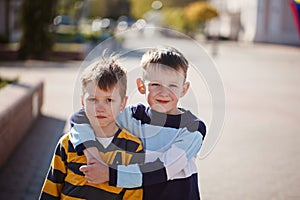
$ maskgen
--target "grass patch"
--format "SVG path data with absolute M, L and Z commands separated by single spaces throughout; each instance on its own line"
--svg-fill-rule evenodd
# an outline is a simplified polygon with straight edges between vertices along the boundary
M 6 85 L 18 82 L 19 78 L 17 77 L 18 78 L 7 79 L 9 78 L 4 78 L 0 77 L 0 89 L 4 88 Z

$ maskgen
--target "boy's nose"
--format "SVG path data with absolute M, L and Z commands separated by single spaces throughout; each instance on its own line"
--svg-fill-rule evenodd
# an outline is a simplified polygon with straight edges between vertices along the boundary
M 167 86 L 161 86 L 160 91 L 161 94 L 169 94 L 170 90 Z
M 104 111 L 105 110 L 105 106 L 101 103 L 97 103 L 95 106 L 95 110 L 98 111 Z

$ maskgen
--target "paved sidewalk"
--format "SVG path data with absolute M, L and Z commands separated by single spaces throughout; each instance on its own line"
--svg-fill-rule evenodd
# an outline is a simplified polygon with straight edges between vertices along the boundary
M 63 132 L 66 121 L 45 116 L 40 116 L 36 122 L 12 156 L 1 170 L 0 173 L 0 199 L 23 200 L 33 200 L 38 199 L 39 193 L 45 177 L 56 142 Z
M 1 75 L 12 77 L 18 76 L 21 78 L 36 78 L 44 80 L 44 103 L 42 109 L 42 114 L 37 120 L 21 143 L 8 161 L 0 170 L 0 199 L 23 200 L 33 200 L 38 199 L 39 194 L 49 166 L 55 146 L 60 136 L 67 132 L 69 126 L 67 122 L 69 116 L 73 111 L 73 96 L 74 84 L 77 77 L 79 67 L 81 63 L 72 61 L 61 63 L 29 60 L 24 62 L 4 62 L 0 63 L 0 69 Z
M 249 44 L 225 42 L 220 43 L 215 61 L 224 85 L 226 97 L 226 117 L 222 135 L 215 148 L 209 156 L 202 160 L 198 160 L 200 179 L 200 189 L 203 200 L 264 200 L 268 199 L 285 200 L 293 200 L 300 199 L 299 187 L 300 183 L 300 136 L 299 132 L 300 108 L 300 92 L 299 88 L 300 82 L 300 49 L 295 47 L 261 44 Z M 12 75 L 19 74 L 24 76 L 44 78 L 45 82 L 45 88 L 43 114 L 34 125 L 20 146 L 8 162 L 0 171 L 0 199 L 25 200 L 37 199 L 43 181 L 47 171 L 55 144 L 60 136 L 68 130 L 68 117 L 74 110 L 73 95 L 80 62 L 70 62 L 62 63 L 35 61 L 25 61 L 27 62 L 0 63 L 0 72 Z M 201 64 L 196 49 L 191 48 L 189 56 L 194 64 Z M 183 40 L 174 40 L 173 43 L 181 47 L 190 45 Z M 209 129 L 211 115 L 204 116 Z M 137 57 L 131 57 L 131 63 L 138 63 Z M 127 44 L 134 45 L 136 39 L 132 38 Z M 209 53 L 213 47 L 209 44 L 205 44 Z M 159 42 L 164 43 L 165 38 L 155 38 Z M 192 81 L 192 85 L 200 86 L 200 80 L 198 84 Z M 204 107 L 204 111 L 211 111 Z

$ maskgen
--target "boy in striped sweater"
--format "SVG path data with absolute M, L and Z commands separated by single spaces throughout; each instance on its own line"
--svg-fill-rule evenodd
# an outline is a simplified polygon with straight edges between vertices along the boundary
M 140 93 L 145 95 L 150 107 L 139 104 L 135 106 L 129 106 L 118 116 L 117 123 L 134 134 L 142 140 L 145 151 L 145 163 L 141 165 L 140 164 L 126 165 L 117 165 L 117 167 L 105 166 L 94 159 L 93 148 L 88 144 L 95 140 L 91 129 L 83 111 L 74 114 L 71 119 L 71 123 L 73 127 L 70 132 L 72 136 L 72 142 L 78 153 L 84 152 L 91 162 L 85 169 L 84 173 L 90 182 L 98 183 L 106 181 L 109 181 L 109 185 L 126 188 L 143 187 L 143 199 L 150 200 L 195 200 L 200 199 L 198 186 L 197 169 L 195 161 L 197 155 L 200 149 L 206 133 L 206 128 L 204 123 L 190 112 L 182 108 L 177 107 L 179 99 L 185 95 L 189 87 L 189 82 L 186 81 L 188 66 L 188 62 L 182 54 L 176 49 L 169 47 L 151 49 L 142 56 L 141 64 L 143 71 L 143 77 L 136 80 L 137 86 Z
M 141 140 L 124 129 L 120 128 L 116 123 L 115 119 L 119 112 L 123 110 L 127 101 L 126 92 L 127 79 L 125 72 L 117 61 L 112 57 L 108 59 L 103 58 L 89 66 L 83 73 L 81 77 L 82 87 L 82 107 L 93 131 L 93 135 L 96 139 L 92 144 L 96 151 L 97 156 L 103 161 L 111 166 L 116 168 L 117 165 L 142 164 L 144 161 L 142 144 Z M 65 199 L 111 200 L 121 199 L 125 200 L 142 200 L 142 188 L 128 189 L 112 186 L 107 183 L 96 184 L 88 183 L 83 170 L 87 163 L 85 155 L 77 155 L 70 140 L 70 134 L 65 134 L 60 140 L 57 145 L 47 177 L 44 183 L 40 197 L 41 200 Z

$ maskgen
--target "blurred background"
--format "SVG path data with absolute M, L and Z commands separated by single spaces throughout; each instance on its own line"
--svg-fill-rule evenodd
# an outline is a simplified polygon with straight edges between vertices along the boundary
M 49 0 L 42 2 L 35 0 L 0 0 L 0 28 L 1 58 L 9 59 L 8 55 L 11 59 L 42 58 L 49 58 L 50 53 L 53 57 L 59 56 L 58 52 L 67 52 L 71 55 L 80 49 L 89 51 L 86 46 L 92 43 L 99 43 L 118 32 L 133 28 L 142 30 L 146 26 L 157 26 L 170 28 L 181 32 L 195 38 L 215 39 L 239 41 L 271 43 L 293 45 L 299 45 L 299 14 L 297 10 L 299 6 L 299 1 L 275 0 L 254 0 L 250 1 L 242 0 L 212 0 L 208 1 L 182 0 L 155 1 L 149 0 L 64 0 Z M 33 47 L 31 43 L 40 44 Z M 4 50 L 12 52 L 5 54 Z
M 144 50 L 150 47 L 167 44 L 175 47 L 182 51 L 190 62 L 191 68 L 189 76 L 191 87 L 181 105 L 194 113 L 206 122 L 208 129 L 208 134 L 197 161 L 199 172 L 199 184 L 202 200 L 226 200 L 255 199 L 300 200 L 300 137 L 299 133 L 300 103 L 300 23 L 299 0 L 197 0 L 166 0 L 162 1 L 140 0 L 0 0 L 0 199 L 27 200 L 37 199 L 49 166 L 54 148 L 58 138 L 69 131 L 69 117 L 78 107 L 79 97 L 78 78 L 82 69 L 105 48 L 122 53 L 121 57 L 130 77 L 128 84 L 129 105 L 144 100 L 137 92 L 133 81 L 139 72 L 139 61 Z

